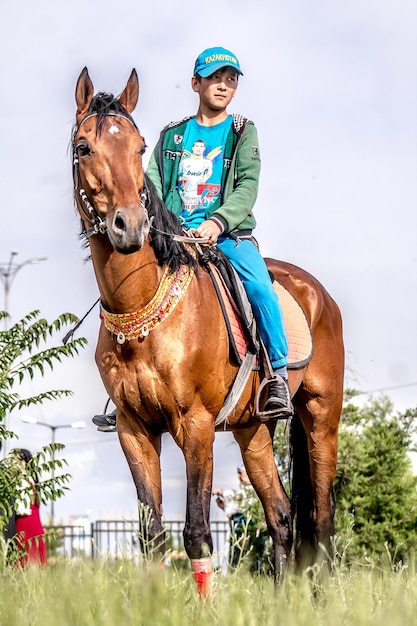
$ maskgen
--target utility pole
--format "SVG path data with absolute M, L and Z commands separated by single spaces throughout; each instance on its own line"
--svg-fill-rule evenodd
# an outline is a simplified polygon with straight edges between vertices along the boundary
M 4 330 L 7 331 L 9 327 L 9 319 L 10 315 L 9 306 L 9 298 L 11 286 L 18 272 L 27 265 L 32 264 L 36 264 L 42 261 L 47 260 L 46 257 L 38 257 L 30 258 L 21 263 L 15 263 L 14 260 L 18 253 L 16 250 L 12 250 L 10 254 L 9 262 L 0 265 L 0 277 L 3 283 L 4 293 L 4 310 L 5 314 L 4 321 Z M 3 443 L 4 457 L 7 457 L 9 445 L 9 440 L 5 439 Z M 5 427 L 7 431 L 9 428 L 9 415 L 6 413 L 5 420 Z

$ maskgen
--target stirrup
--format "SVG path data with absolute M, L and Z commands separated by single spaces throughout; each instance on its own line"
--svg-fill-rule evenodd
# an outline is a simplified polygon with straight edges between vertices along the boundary
M 272 377 L 267 377 L 263 379 L 258 389 L 256 400 L 256 417 L 261 421 L 265 422 L 271 419 L 287 419 L 293 416 L 294 410 L 291 400 L 291 397 L 288 383 L 279 375 L 275 375 Z M 288 396 L 287 407 L 276 408 L 271 410 L 265 411 L 264 408 L 267 403 L 269 398 L 268 388 L 273 382 L 282 382 L 286 389 Z M 260 408 L 262 401 L 262 411 Z
M 97 414 L 92 418 L 92 422 L 97 426 L 97 430 L 101 432 L 116 432 L 116 409 L 110 413 L 106 412 L 109 404 L 110 398 L 109 398 L 106 403 L 103 414 Z

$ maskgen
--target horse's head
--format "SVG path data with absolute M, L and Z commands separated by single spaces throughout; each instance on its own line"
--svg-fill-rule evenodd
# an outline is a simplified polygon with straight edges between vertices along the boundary
M 139 88 L 137 73 L 133 70 L 122 94 L 117 99 L 111 94 L 100 93 L 94 96 L 94 87 L 85 67 L 77 80 L 75 96 L 77 106 L 76 119 L 72 142 L 75 193 L 76 202 L 88 236 L 106 232 L 114 249 L 123 254 L 128 254 L 141 249 L 149 233 L 150 223 L 146 207 L 148 193 L 141 159 L 145 148 L 145 142 L 131 116 L 138 100 Z

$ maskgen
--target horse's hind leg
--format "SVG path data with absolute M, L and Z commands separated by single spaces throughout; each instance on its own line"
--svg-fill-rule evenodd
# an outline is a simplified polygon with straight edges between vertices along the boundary
M 139 508 L 139 537 L 142 553 L 146 558 L 157 556 L 162 557 L 165 552 L 165 532 L 161 521 L 162 509 L 162 494 L 160 461 L 161 443 L 161 435 L 155 435 L 145 429 L 144 425 L 137 421 L 131 421 L 122 415 L 118 414 L 117 422 L 119 439 L 133 477 L 137 493 Z
M 242 455 L 248 476 L 262 504 L 268 529 L 272 539 L 274 548 L 274 566 L 276 583 L 280 581 L 287 567 L 292 545 L 292 526 L 291 505 L 278 474 L 273 452 L 273 434 L 275 426 L 273 422 L 255 424 L 252 428 L 234 431 L 233 434 L 240 447 Z
M 336 472 L 338 427 L 341 411 L 342 396 L 341 385 L 334 385 L 327 390 L 314 393 L 314 383 L 307 384 L 307 379 L 297 395 L 296 408 L 298 415 L 294 416 L 291 431 L 291 441 L 293 457 L 293 484 L 292 495 L 296 525 L 295 557 L 298 566 L 303 568 L 313 563 L 332 556 L 331 538 L 334 534 L 334 522 L 335 504 L 333 492 L 333 484 Z M 313 376 L 311 381 L 318 381 Z

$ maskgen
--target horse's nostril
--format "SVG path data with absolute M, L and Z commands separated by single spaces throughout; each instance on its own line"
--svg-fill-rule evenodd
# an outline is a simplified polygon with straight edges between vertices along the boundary
M 126 229 L 125 221 L 123 216 L 121 216 L 123 215 L 119 213 L 115 216 L 114 225 L 115 229 L 123 231 L 127 230 Z

